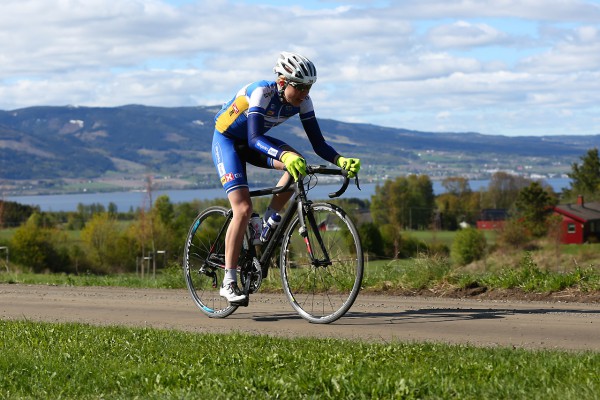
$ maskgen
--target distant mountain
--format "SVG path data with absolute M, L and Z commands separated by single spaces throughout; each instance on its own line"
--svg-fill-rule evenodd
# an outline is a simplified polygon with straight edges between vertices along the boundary
M 71 177 L 97 177 L 109 171 L 131 170 L 160 171 L 182 162 L 182 158 L 197 157 L 193 152 L 209 152 L 214 112 L 207 108 L 160 108 L 140 106 L 126 106 L 114 108 L 53 107 L 35 107 L 0 113 L 0 145 L 3 149 L 0 165 L 0 179 L 41 179 Z
M 90 179 L 113 174 L 131 175 L 149 173 L 189 176 L 205 172 L 214 173 L 210 151 L 214 116 L 219 107 L 193 107 L 167 108 L 130 105 L 112 108 L 74 107 L 34 107 L 9 111 L 0 111 L 0 180 L 28 180 L 82 178 Z M 514 137 L 486 135 L 471 132 L 457 133 L 442 133 L 422 132 L 363 124 L 347 123 L 320 118 L 321 127 L 329 143 L 342 154 L 361 157 L 365 166 L 370 166 L 373 174 L 402 171 L 447 174 L 478 171 L 485 169 L 527 167 L 539 170 L 555 170 L 557 162 L 564 167 L 578 160 L 588 149 L 600 146 L 600 136 L 572 136 Z M 297 117 L 269 132 L 300 150 L 314 163 L 321 161 L 312 153 Z

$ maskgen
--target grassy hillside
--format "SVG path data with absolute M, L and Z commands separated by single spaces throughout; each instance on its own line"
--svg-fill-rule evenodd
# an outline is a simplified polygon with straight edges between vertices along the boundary
M 139 179 L 149 174 L 181 179 L 192 185 L 202 185 L 202 175 L 214 174 L 210 149 L 214 126 L 214 116 L 219 107 L 192 107 L 166 108 L 132 105 L 112 108 L 74 107 L 36 107 L 0 112 L 0 178 L 8 181 L 0 190 L 12 190 L 10 182 L 27 182 L 42 188 L 52 185 L 57 191 L 70 183 L 60 180 L 95 179 L 103 178 L 116 180 Z M 461 133 L 442 133 L 422 132 L 322 119 L 320 125 L 327 140 L 342 154 L 360 157 L 363 162 L 363 176 L 368 179 L 403 173 L 426 173 L 433 177 L 462 175 L 483 177 L 494 169 L 514 170 L 528 173 L 559 174 L 567 171 L 571 164 L 590 148 L 600 146 L 600 136 L 510 137 L 467 132 Z M 313 152 L 297 118 L 274 129 L 269 133 L 287 142 L 304 154 L 312 164 L 322 162 Z M 14 189 L 23 185 L 15 184 Z

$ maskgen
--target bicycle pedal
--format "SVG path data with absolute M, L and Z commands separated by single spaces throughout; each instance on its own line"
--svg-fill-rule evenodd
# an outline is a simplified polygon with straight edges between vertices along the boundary
M 243 307 L 247 307 L 249 304 L 249 300 L 247 297 L 245 300 L 241 300 L 236 302 L 230 302 L 229 304 L 233 306 Z

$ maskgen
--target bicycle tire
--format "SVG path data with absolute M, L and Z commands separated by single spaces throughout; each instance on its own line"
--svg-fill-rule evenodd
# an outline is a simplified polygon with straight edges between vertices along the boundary
M 193 300 L 203 313 L 212 318 L 224 318 L 235 312 L 238 306 L 229 304 L 227 300 L 219 295 L 219 291 L 224 275 L 224 269 L 213 266 L 207 262 L 207 256 L 210 251 L 211 259 L 217 260 L 221 259 L 224 265 L 225 235 L 221 235 L 221 239 L 217 241 L 217 235 L 220 229 L 230 222 L 227 219 L 228 209 L 218 206 L 212 206 L 203 211 L 196 217 L 189 230 L 185 243 L 183 268 L 187 286 Z
M 283 237 L 280 258 L 282 285 L 285 293 L 292 306 L 300 316 L 312 323 L 328 324 L 335 321 L 341 317 L 351 308 L 359 293 L 364 272 L 364 261 L 362 247 L 358 232 L 353 222 L 341 208 L 329 203 L 314 203 L 309 207 L 314 217 L 332 265 L 324 266 L 317 266 L 311 263 L 307 245 L 299 232 L 299 218 L 297 214 L 287 228 Z M 307 219 L 306 226 L 309 240 L 313 252 L 319 259 L 323 259 L 323 252 Z

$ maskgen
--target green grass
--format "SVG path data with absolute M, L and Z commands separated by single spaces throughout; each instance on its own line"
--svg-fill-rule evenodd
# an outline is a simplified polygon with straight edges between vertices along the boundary
M 419 257 L 411 259 L 387 260 L 381 260 L 369 261 L 366 265 L 366 271 L 364 279 L 364 287 L 378 291 L 382 290 L 401 289 L 417 290 L 431 287 L 446 279 L 446 278 L 452 271 L 451 265 L 447 259 L 432 257 Z
M 0 229 L 0 242 L 8 243 L 13 236 L 17 228 L 2 228 L 4 229 Z
M 141 328 L 99 327 L 77 324 L 60 324 L 0 321 L 0 398 L 66 398 L 111 399 L 136 398 L 155 399 L 302 398 L 369 399 L 378 398 L 415 399 L 419 398 L 460 399 L 500 398 L 511 399 L 592 399 L 600 392 L 600 354 L 592 352 L 532 351 L 508 348 L 485 349 L 462 345 L 352 342 L 332 339 L 291 339 L 241 334 L 199 334 Z
M 493 272 L 479 271 L 468 271 L 454 267 L 448 258 L 441 257 L 428 257 L 424 256 L 411 259 L 397 260 L 370 260 L 365 263 L 365 274 L 363 280 L 363 293 L 402 290 L 414 291 L 444 287 L 446 293 L 453 288 L 458 289 L 471 288 L 477 286 L 492 289 L 519 289 L 525 292 L 552 293 L 570 288 L 585 293 L 600 291 L 600 268 L 596 266 L 579 267 L 563 272 L 551 271 L 538 267 L 531 257 L 531 253 L 524 252 L 517 266 L 506 266 Z M 180 265 L 173 264 L 165 269 L 159 269 L 155 276 L 146 274 L 144 278 L 136 274 L 128 273 L 109 275 L 75 274 L 39 274 L 24 272 L 10 272 L 0 269 L 0 283 L 39 284 L 78 286 L 116 286 L 138 288 L 186 288 L 185 281 Z M 280 292 L 282 288 L 278 268 L 271 268 L 267 279 L 262 282 L 261 292 Z
M 429 244 L 443 244 L 449 246 L 451 246 L 458 231 L 443 231 L 421 230 L 413 230 L 409 231 L 402 231 L 402 237 L 411 237 L 422 241 Z M 483 230 L 484 235 L 488 244 L 489 245 L 493 245 L 496 240 L 497 232 L 492 230 Z
M 540 268 L 533 260 L 530 253 L 524 252 L 516 265 L 507 265 L 493 272 L 481 271 L 471 271 L 454 267 L 448 259 L 443 257 L 431 257 L 423 256 L 412 259 L 398 260 L 381 260 L 369 261 L 366 265 L 366 271 L 363 284 L 365 291 L 381 291 L 434 289 L 438 287 L 443 287 L 447 290 L 452 288 L 461 289 L 472 287 L 485 287 L 489 289 L 519 289 L 526 292 L 553 293 L 570 288 L 585 293 L 600 291 L 600 267 L 591 265 L 558 272 Z
M 79 274 L 81 275 L 60 273 L 52 274 L 39 274 L 27 272 L 8 272 L 0 270 L 0 283 L 21 284 L 41 284 L 56 285 L 79 286 L 112 286 L 138 288 L 165 288 L 169 289 L 180 288 L 185 288 L 186 286 L 182 270 L 178 265 L 172 265 L 164 269 L 157 271 L 155 275 L 146 273 L 143 278 L 139 275 L 132 273 L 127 273 L 107 275 Z
M 506 268 L 495 274 L 485 274 L 479 277 L 479 283 L 494 288 L 503 288 L 508 289 L 519 288 L 526 292 L 555 292 L 563 290 L 567 288 L 577 288 L 583 292 L 600 291 L 600 270 L 591 266 L 586 268 L 578 267 L 568 272 L 558 273 L 540 269 L 533 260 L 530 253 L 525 253 L 519 264 L 518 268 Z

